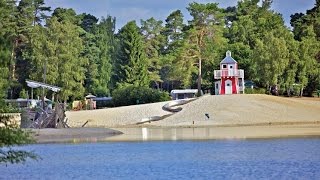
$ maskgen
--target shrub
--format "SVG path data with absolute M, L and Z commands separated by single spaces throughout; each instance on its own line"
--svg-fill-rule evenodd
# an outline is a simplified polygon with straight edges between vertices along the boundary
M 12 116 L 11 115 L 1 114 L 4 113 L 8 113 L 17 112 L 18 110 L 12 106 L 8 106 L 5 104 L 3 99 L 0 99 L 0 164 L 17 163 L 25 162 L 28 158 L 34 159 L 38 159 L 37 155 L 32 152 L 30 152 L 22 150 L 16 150 L 11 147 L 31 143 L 35 142 L 30 131 L 25 131 L 19 128 L 16 124 L 11 121 Z
M 132 85 L 128 85 L 128 86 L 118 88 L 113 92 L 113 96 L 112 96 L 114 103 L 115 106 L 123 106 L 139 104 L 151 103 L 165 101 L 170 100 L 170 97 L 168 93 L 146 87 L 137 87 Z
M 245 94 L 266 94 L 266 89 L 264 88 L 256 88 L 250 89 L 252 88 L 246 88 L 245 90 Z
M 22 112 L 18 109 L 20 108 L 18 108 L 12 104 L 6 104 L 3 99 L 0 99 L 0 113 L 19 113 Z

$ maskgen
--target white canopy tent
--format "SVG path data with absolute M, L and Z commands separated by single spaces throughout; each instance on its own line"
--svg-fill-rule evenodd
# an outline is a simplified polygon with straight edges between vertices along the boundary
M 26 80 L 27 86 L 30 87 L 31 87 L 31 99 L 33 99 L 33 88 L 39 88 L 39 87 L 43 88 L 48 89 L 54 92 L 58 92 L 62 89 L 59 87 L 55 86 L 40 82 L 30 80 Z
M 48 89 L 54 92 L 58 92 L 62 89 L 59 87 L 55 86 L 40 82 L 30 80 L 26 80 L 27 86 L 33 88 L 38 88 L 40 87 Z

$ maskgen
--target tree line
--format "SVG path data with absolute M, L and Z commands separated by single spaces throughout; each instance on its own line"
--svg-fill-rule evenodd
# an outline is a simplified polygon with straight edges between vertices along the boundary
M 130 21 L 116 32 L 116 17 L 110 16 L 99 18 L 87 13 L 77 14 L 73 9 L 57 8 L 53 10 L 45 4 L 43 0 L 0 0 L 0 98 L 16 98 L 26 96 L 29 90 L 24 80 L 29 79 L 63 87 L 59 97 L 63 101 L 82 99 L 84 95 L 90 93 L 100 96 L 110 96 L 114 90 L 131 85 L 139 87 L 148 87 L 166 91 L 177 88 L 188 88 L 211 89 L 214 83 L 213 71 L 219 68 L 219 63 L 224 57 L 226 50 L 233 51 L 233 57 L 239 62 L 239 67 L 245 70 L 245 78 L 255 81 L 259 86 L 267 88 L 272 85 L 277 84 L 282 91 L 290 95 L 292 88 L 299 84 L 299 92 L 311 95 L 313 91 L 320 88 L 320 0 L 316 0 L 314 7 L 304 13 L 297 13 L 291 16 L 291 22 L 292 29 L 286 26 L 282 15 L 271 9 L 272 0 L 263 0 L 260 6 L 258 0 L 247 0 L 239 1 L 235 7 L 222 8 L 216 3 L 190 3 L 187 9 L 193 19 L 186 22 L 181 10 L 175 10 L 168 15 L 164 22 L 151 17 L 140 22 Z M 34 93 L 39 95 L 42 93 L 38 90 Z M 46 92 L 47 96 L 51 96 L 50 92 Z

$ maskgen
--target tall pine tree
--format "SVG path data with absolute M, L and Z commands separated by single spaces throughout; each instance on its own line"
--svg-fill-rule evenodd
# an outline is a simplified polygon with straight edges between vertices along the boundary
M 148 63 L 147 58 L 145 53 L 145 49 L 143 39 L 138 26 L 137 26 L 135 21 L 131 21 L 124 26 L 119 32 L 118 36 L 120 44 L 117 61 L 119 69 L 120 83 L 123 85 L 127 84 L 131 84 L 135 86 L 141 86 L 148 87 L 150 83 L 150 80 L 148 72 Z

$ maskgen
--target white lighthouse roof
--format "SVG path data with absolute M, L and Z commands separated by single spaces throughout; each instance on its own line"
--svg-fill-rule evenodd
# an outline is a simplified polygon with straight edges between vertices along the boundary
M 231 51 L 227 51 L 226 53 L 226 57 L 219 63 L 222 64 L 235 64 L 238 62 L 234 60 L 231 56 Z

